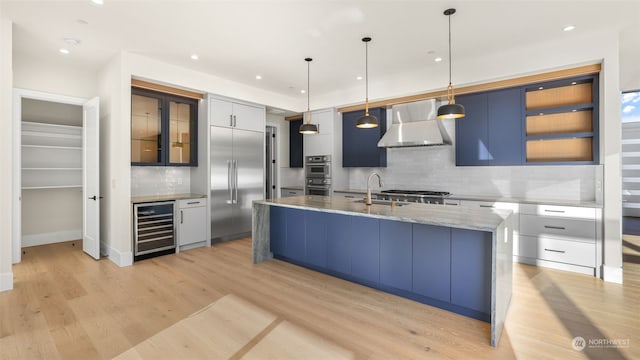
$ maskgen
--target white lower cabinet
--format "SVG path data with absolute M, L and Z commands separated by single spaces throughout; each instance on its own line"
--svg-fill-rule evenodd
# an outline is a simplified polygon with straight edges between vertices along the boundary
M 520 210 L 520 225 L 519 252 L 516 258 L 519 262 L 599 276 L 602 263 L 602 232 L 601 209 L 590 207 L 577 207 L 539 204 L 522 204 Z
M 304 190 L 302 189 L 295 189 L 282 187 L 281 190 L 281 197 L 291 197 L 300 196 L 304 195 Z
M 513 210 L 514 214 L 513 221 L 514 235 L 513 251 L 514 261 L 535 265 L 599 276 L 602 263 L 602 232 L 601 209 L 592 207 L 580 207 L 542 204 L 526 204 L 461 200 L 461 206 L 503 209 Z
M 206 205 L 207 203 L 206 198 L 201 198 L 197 199 L 185 199 L 177 201 L 178 206 L 177 221 L 178 251 L 181 251 L 208 245 L 207 230 L 207 226 L 209 226 L 209 221 L 207 217 Z

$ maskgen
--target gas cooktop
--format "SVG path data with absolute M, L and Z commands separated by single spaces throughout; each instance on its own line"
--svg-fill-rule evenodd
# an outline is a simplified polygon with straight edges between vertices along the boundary
M 451 194 L 449 192 L 437 191 L 412 190 L 399 190 L 394 189 L 390 190 L 385 190 L 381 191 L 381 193 L 397 195 L 401 195 L 422 196 L 445 197 Z

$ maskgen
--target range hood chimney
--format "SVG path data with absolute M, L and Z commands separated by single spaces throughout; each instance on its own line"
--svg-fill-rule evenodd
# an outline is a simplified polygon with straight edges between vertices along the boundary
M 424 146 L 447 145 L 451 145 L 451 139 L 441 120 L 436 119 L 438 105 L 435 99 L 395 105 L 392 106 L 392 125 L 383 136 L 378 143 L 378 147 L 409 147 Z

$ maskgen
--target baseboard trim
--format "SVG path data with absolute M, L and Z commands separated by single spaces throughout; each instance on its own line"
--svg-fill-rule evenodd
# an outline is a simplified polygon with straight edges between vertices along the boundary
M 78 230 L 72 230 L 56 232 L 45 233 L 29 235 L 23 235 L 22 240 L 21 247 L 25 247 L 36 246 L 55 243 L 70 241 L 75 240 L 82 239 L 82 229 Z
M 620 267 L 611 267 L 604 265 L 602 265 L 602 277 L 605 282 L 609 282 L 613 283 L 622 284 L 623 282 L 623 269 Z
M 11 272 L 3 272 L 5 273 L 0 273 L 0 292 L 10 290 L 14 289 L 13 288 L 13 273 Z
M 101 244 L 101 253 L 107 256 L 110 261 L 121 267 L 129 266 L 133 264 L 133 253 L 129 251 L 130 252 L 121 252 L 105 244 Z

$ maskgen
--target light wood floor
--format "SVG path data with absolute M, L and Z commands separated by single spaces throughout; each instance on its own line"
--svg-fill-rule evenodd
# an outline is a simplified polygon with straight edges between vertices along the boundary
M 286 324 L 346 350 L 357 359 L 407 359 L 411 358 L 498 359 L 595 359 L 640 358 L 640 263 L 626 262 L 624 268 L 624 285 L 605 283 L 593 277 L 514 263 L 514 294 L 505 329 L 498 348 L 489 346 L 489 324 L 364 287 L 275 260 L 256 265 L 251 264 L 250 238 L 235 241 L 138 262 L 129 267 L 119 268 L 106 259 L 96 261 L 82 253 L 80 242 L 75 242 L 27 248 L 22 263 L 14 266 L 15 290 L 0 293 L 0 359 L 86 359 L 115 357 L 224 297 L 231 296 L 273 315 L 275 324 Z M 571 340 L 577 336 L 597 341 L 626 341 L 629 346 L 605 348 L 590 346 L 581 351 L 573 350 Z M 256 341 L 249 341 L 231 359 L 254 353 Z M 626 253 L 640 249 L 638 238 L 625 237 L 628 245 Z M 271 325 L 261 337 L 278 336 Z M 304 348 L 292 357 L 305 358 Z M 216 358 L 211 353 L 202 358 Z

